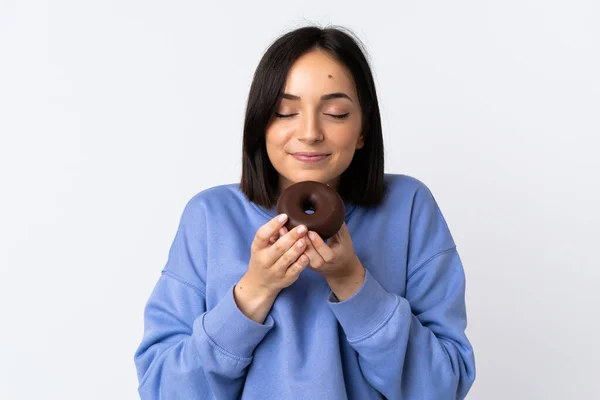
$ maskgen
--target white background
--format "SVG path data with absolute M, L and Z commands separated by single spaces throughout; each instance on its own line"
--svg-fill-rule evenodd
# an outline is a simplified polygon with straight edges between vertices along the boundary
M 410 174 L 425 182 L 436 196 L 458 245 L 467 275 L 468 334 L 476 352 L 477 378 L 468 399 L 593 399 L 600 390 L 599 310 L 600 164 L 598 154 L 600 126 L 600 10 L 597 0 L 411 1 L 250 2 L 152 1 L 50 1 L 2 0 L 0 10 L 0 399 L 136 399 L 137 381 L 133 356 L 143 334 L 142 311 L 164 264 L 184 205 L 193 195 L 209 186 L 239 181 L 244 110 L 254 69 L 267 46 L 285 31 L 311 23 L 343 25 L 353 30 L 367 46 L 375 75 L 384 125 L 386 172 Z

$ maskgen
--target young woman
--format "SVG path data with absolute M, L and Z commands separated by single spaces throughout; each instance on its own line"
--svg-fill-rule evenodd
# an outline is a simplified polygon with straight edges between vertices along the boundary
M 407 175 L 384 174 L 382 129 L 375 87 L 370 68 L 357 39 L 345 29 L 306 27 L 284 34 L 271 45 L 258 65 L 251 88 L 245 118 L 241 183 L 213 187 L 199 192 L 185 206 L 166 264 L 146 306 L 144 337 L 134 356 L 142 399 L 456 399 L 465 397 L 476 377 L 473 350 L 466 336 L 465 276 L 457 248 L 435 198 L 423 182 Z M 276 202 L 280 193 L 294 182 L 316 180 L 336 189 L 345 203 L 345 220 L 339 232 L 327 241 L 302 226 L 286 231 L 286 215 L 276 215 Z

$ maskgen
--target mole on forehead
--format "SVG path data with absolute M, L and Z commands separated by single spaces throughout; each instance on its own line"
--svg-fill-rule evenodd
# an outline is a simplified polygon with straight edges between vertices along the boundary
M 333 78 L 332 75 L 329 74 L 328 76 L 331 80 Z

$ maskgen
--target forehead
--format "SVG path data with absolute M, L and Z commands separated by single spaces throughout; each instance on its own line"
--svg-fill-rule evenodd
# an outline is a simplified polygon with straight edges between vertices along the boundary
M 342 91 L 345 92 L 352 97 L 356 97 L 356 90 L 352 76 L 348 68 L 323 50 L 313 50 L 298 58 L 292 65 L 288 73 L 284 92 L 301 96 L 311 94 L 319 96 L 326 93 Z

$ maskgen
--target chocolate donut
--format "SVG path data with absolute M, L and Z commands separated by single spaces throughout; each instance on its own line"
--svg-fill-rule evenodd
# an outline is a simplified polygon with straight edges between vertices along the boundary
M 285 226 L 289 231 L 299 225 L 303 224 L 310 230 L 314 231 L 320 235 L 323 240 L 327 240 L 338 232 L 344 222 L 345 214 L 344 202 L 340 196 L 334 189 L 327 185 L 316 181 L 303 181 L 291 185 L 282 192 L 277 202 L 277 214 L 284 213 L 288 215 L 288 220 Z M 313 214 L 307 214 L 306 210 L 314 210 Z

